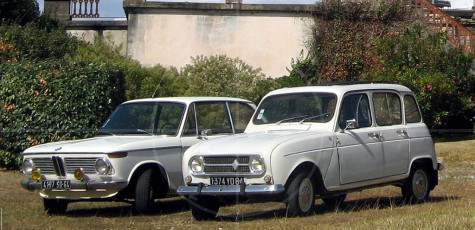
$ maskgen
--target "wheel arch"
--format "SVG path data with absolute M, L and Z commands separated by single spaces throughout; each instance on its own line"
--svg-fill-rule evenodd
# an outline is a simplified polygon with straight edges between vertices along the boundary
M 165 197 L 168 193 L 170 187 L 169 184 L 169 180 L 168 175 L 166 171 L 162 165 L 157 162 L 150 161 L 148 162 L 142 162 L 141 164 L 137 164 L 131 172 L 128 179 L 129 183 L 127 187 L 124 192 L 128 198 L 133 197 L 138 179 L 142 173 L 151 168 L 153 171 L 152 175 L 153 175 L 154 186 L 157 186 L 155 191 L 159 191 L 156 198 L 161 198 Z
M 292 181 L 292 179 L 300 173 L 304 172 L 308 172 L 311 176 L 312 180 L 314 183 L 315 194 L 317 195 L 321 195 L 326 193 L 327 191 L 324 185 L 323 178 L 320 170 L 318 166 L 311 162 L 307 161 L 299 164 L 290 174 L 285 184 L 285 188 L 287 189 Z
M 433 190 L 438 184 L 438 170 L 434 169 L 433 167 L 434 163 L 431 158 L 425 157 L 423 158 L 419 158 L 414 160 L 411 164 L 410 170 L 408 175 L 410 175 L 410 172 L 415 169 L 419 167 L 425 168 L 429 178 L 428 177 L 430 184 L 428 189 Z

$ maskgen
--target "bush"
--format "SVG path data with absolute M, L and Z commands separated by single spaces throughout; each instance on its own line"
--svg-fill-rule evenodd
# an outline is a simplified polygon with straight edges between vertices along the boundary
M 177 95 L 194 96 L 222 96 L 237 97 L 247 99 L 257 103 L 268 92 L 278 87 L 278 84 L 273 80 L 266 78 L 259 68 L 255 69 L 238 58 L 233 59 L 223 55 L 218 55 L 209 57 L 199 56 L 192 58 L 192 64 L 186 66 L 181 70 L 181 74 L 174 82 L 172 86 Z
M 373 44 L 376 49 L 375 56 L 371 59 L 375 62 L 374 69 L 368 70 L 365 74 L 367 80 L 399 83 L 409 87 L 416 94 L 424 116 L 424 120 L 431 129 L 469 129 L 473 128 L 471 120 L 474 115 L 475 106 L 474 102 L 475 96 L 475 76 L 470 73 L 473 59 L 454 48 L 448 48 L 445 34 L 430 32 L 426 26 L 418 23 L 410 23 L 405 28 L 404 33 L 387 35 L 380 39 L 374 40 Z
M 2 75 L 0 82 L 0 125 L 2 129 L 0 135 L 1 147 L 2 151 L 0 165 L 12 168 L 18 166 L 20 158 L 19 153 L 31 146 L 46 142 L 88 137 L 92 135 L 105 120 L 115 107 L 124 101 L 124 76 L 117 66 L 106 64 L 82 63 L 72 63 L 57 61 L 48 61 L 44 62 L 0 62 L 0 68 Z
M 59 27 L 39 28 L 37 24 L 33 23 L 28 24 L 23 26 L 18 24 L 8 25 L 5 24 L 0 27 L 0 42 L 14 45 L 11 51 L 18 61 L 26 59 L 31 60 L 60 59 L 69 54 L 74 54 L 78 47 L 78 46 L 86 44 L 74 38 L 68 36 L 65 30 Z M 1 57 L 1 51 L 0 49 L 0 59 Z

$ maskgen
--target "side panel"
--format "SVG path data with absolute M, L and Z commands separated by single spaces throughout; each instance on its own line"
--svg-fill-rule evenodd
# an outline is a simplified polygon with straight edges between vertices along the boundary
M 383 164 L 384 160 L 382 143 L 377 136 L 379 133 L 379 129 L 373 128 L 364 128 L 360 129 L 348 130 L 343 133 L 337 134 L 338 143 L 338 153 L 340 164 L 340 180 L 341 184 L 345 184 L 357 182 L 379 178 L 383 176 Z
M 390 176 L 402 174 L 406 173 L 408 171 L 409 155 L 409 138 L 407 132 L 406 126 L 402 125 L 394 125 L 390 126 L 380 127 L 381 131 L 381 137 L 383 141 L 384 151 L 384 176 Z

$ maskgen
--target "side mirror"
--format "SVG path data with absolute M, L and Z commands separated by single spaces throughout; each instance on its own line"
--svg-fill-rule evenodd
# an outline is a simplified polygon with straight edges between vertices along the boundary
M 346 120 L 346 127 L 340 132 L 344 133 L 347 130 L 349 130 L 357 128 L 356 120 L 354 119 L 350 119 L 352 120 Z
M 204 129 L 204 131 L 203 129 L 198 137 L 198 139 L 207 140 L 207 136 L 212 135 L 212 130 L 210 129 Z

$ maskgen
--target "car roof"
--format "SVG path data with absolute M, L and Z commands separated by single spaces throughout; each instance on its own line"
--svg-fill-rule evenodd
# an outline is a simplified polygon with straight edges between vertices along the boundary
M 271 92 L 266 96 L 278 94 L 302 93 L 305 92 L 318 92 L 333 93 L 339 95 L 343 95 L 348 92 L 356 91 L 371 90 L 392 90 L 402 92 L 412 92 L 410 89 L 402 85 L 396 84 L 374 83 L 367 83 L 357 84 L 351 83 L 349 84 L 334 84 L 314 86 L 306 86 L 287 88 L 278 89 Z
M 196 97 L 167 97 L 149 98 L 137 99 L 128 101 L 123 103 L 123 104 L 140 102 L 176 102 L 189 104 L 195 102 L 199 102 L 220 101 L 232 101 L 248 103 L 252 103 L 251 101 L 243 99 L 238 98 L 226 97 L 220 97 L 198 96 Z

